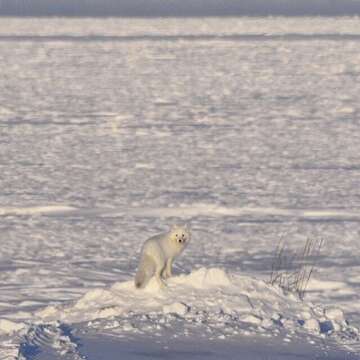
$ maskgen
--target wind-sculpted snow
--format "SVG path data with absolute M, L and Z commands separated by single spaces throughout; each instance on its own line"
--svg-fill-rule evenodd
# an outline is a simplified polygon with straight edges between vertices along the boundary
M 20 345 L 18 359 L 21 360 L 31 360 L 41 353 L 44 358 L 53 359 L 59 357 L 63 359 L 80 360 L 84 358 L 79 351 L 79 346 L 76 341 L 78 340 L 71 334 L 71 328 L 63 324 L 55 323 L 52 324 L 36 325 L 31 326 Z
M 93 289 L 71 305 L 59 306 L 49 306 L 35 314 L 35 319 L 44 323 L 58 321 L 65 323 L 89 322 L 89 326 L 100 328 L 111 328 L 118 333 L 156 331 L 157 327 L 164 328 L 173 321 L 182 320 L 185 333 L 189 332 L 192 326 L 202 327 L 213 337 L 235 336 L 239 334 L 278 333 L 282 330 L 290 336 L 295 332 L 307 332 L 318 335 L 324 334 L 345 338 L 353 342 L 358 340 L 358 329 L 349 325 L 341 309 L 331 307 L 323 309 L 322 304 L 315 305 L 300 301 L 294 294 L 284 294 L 281 289 L 270 285 L 261 280 L 235 274 L 227 274 L 224 270 L 216 268 L 201 268 L 187 275 L 180 275 L 169 279 L 166 288 L 160 288 L 154 280 L 143 290 L 136 289 L 132 281 L 116 283 L 107 289 Z
M 151 281 L 144 290 L 135 289 L 133 281 L 115 283 L 110 287 L 91 290 L 74 302 L 58 306 L 49 306 L 35 313 L 30 323 L 13 325 L 4 322 L 2 331 L 20 331 L 19 350 L 24 359 L 30 359 L 37 353 L 53 353 L 67 355 L 72 354 L 72 359 L 80 359 L 84 349 L 78 348 L 78 342 L 71 329 L 82 324 L 82 332 L 95 330 L 99 333 L 110 333 L 119 337 L 134 335 L 161 334 L 168 331 L 175 337 L 187 337 L 197 333 L 206 333 L 210 339 L 234 339 L 246 336 L 276 336 L 280 334 L 290 342 L 298 337 L 329 337 L 343 345 L 357 343 L 359 339 L 359 330 L 348 322 L 342 310 L 335 307 L 324 307 L 320 304 L 313 304 L 300 301 L 294 294 L 286 294 L 279 288 L 270 285 L 261 280 L 233 273 L 227 273 L 221 268 L 201 268 L 186 275 L 181 275 L 170 278 L 165 288 L 160 288 L 156 281 Z

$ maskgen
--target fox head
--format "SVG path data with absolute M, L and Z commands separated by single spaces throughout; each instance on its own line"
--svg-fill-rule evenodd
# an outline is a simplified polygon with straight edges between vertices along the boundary
M 170 231 L 170 236 L 172 240 L 178 248 L 182 249 L 187 245 L 190 240 L 191 234 L 189 228 L 186 226 L 173 225 Z

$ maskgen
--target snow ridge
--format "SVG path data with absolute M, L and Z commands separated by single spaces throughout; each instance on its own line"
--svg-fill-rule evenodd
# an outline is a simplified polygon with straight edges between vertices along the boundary
M 45 324 L 35 325 L 30 328 L 25 336 L 23 341 L 20 346 L 18 360 L 29 360 L 33 358 L 38 354 L 44 352 L 49 355 L 59 354 L 64 359 L 78 360 L 87 359 L 79 353 L 77 340 L 71 333 L 71 328 L 64 324 L 53 324 Z

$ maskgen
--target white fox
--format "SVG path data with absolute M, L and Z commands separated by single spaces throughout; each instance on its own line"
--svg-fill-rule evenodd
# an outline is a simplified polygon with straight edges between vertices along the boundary
M 184 250 L 190 239 L 190 233 L 189 228 L 176 225 L 171 228 L 170 232 L 163 233 L 152 237 L 145 241 L 142 248 L 140 261 L 135 278 L 135 284 L 136 288 L 144 288 L 152 276 L 155 276 L 160 286 L 163 287 L 164 285 L 163 279 L 165 279 L 172 276 L 172 265 L 174 258 L 180 254 Z

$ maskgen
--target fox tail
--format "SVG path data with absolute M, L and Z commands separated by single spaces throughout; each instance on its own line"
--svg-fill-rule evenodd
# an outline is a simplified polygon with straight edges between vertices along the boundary
M 153 275 L 155 271 L 155 264 L 151 257 L 146 254 L 142 256 L 135 278 L 135 287 L 138 288 L 144 288 L 150 279 Z

